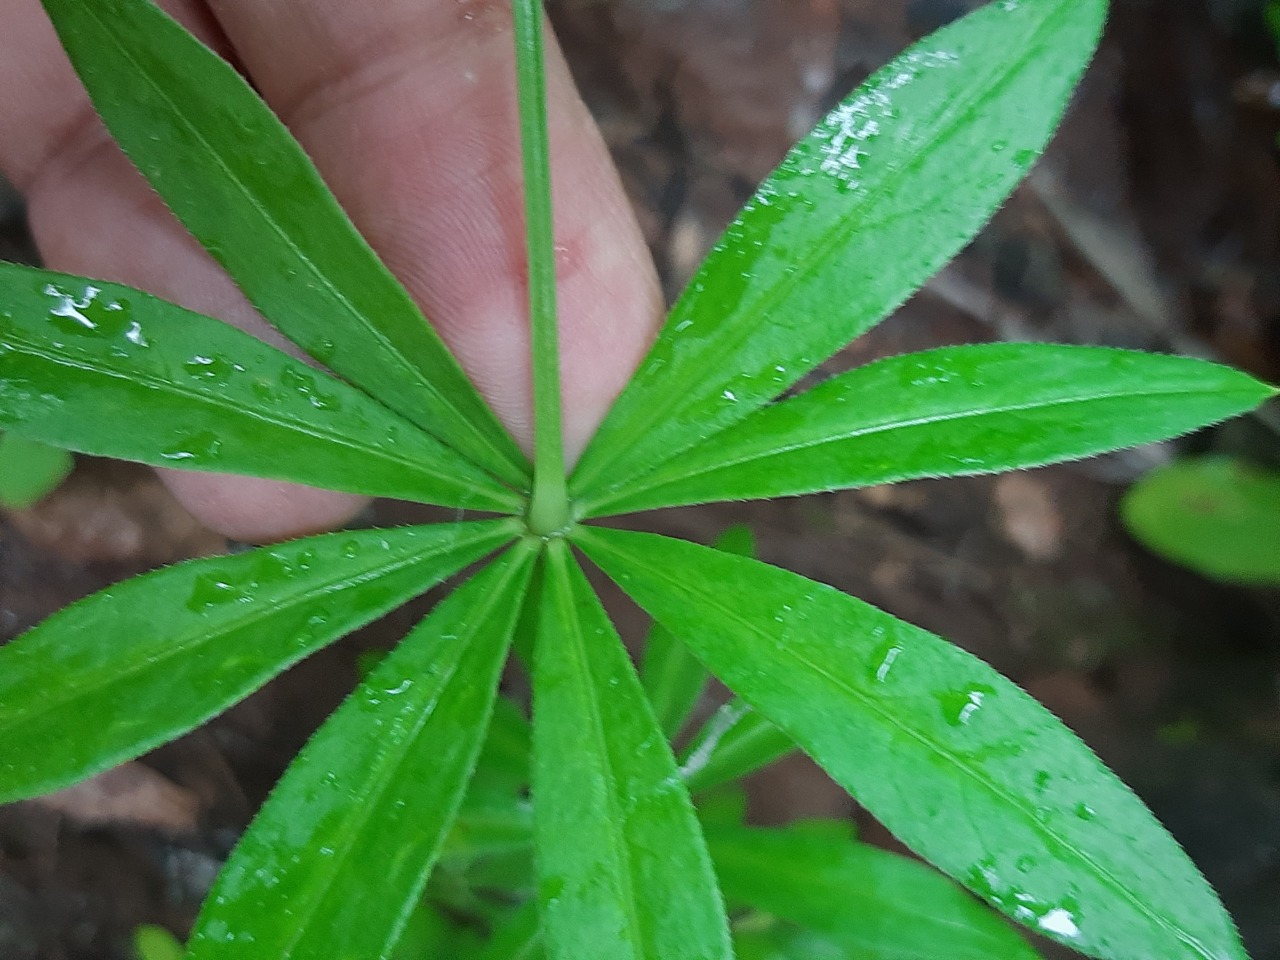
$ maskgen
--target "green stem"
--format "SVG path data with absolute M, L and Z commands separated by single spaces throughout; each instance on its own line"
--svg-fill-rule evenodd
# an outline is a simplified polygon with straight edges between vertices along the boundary
M 528 519 L 530 531 L 545 537 L 566 528 L 570 520 L 563 449 L 557 321 L 555 264 L 541 0 L 513 0 L 516 48 L 517 85 L 523 162 L 534 403 L 534 484 Z

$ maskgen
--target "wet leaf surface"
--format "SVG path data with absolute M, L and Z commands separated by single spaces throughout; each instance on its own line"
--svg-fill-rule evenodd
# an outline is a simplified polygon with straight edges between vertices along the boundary
M 784 570 L 655 535 L 581 527 L 574 540 L 649 613 L 686 643 L 728 686 L 779 726 L 908 846 L 1013 918 L 1038 932 L 1082 951 L 1120 960 L 1243 960 L 1244 954 L 1233 925 L 1208 884 L 1150 812 L 1058 719 L 990 667 L 945 641 L 840 592 Z

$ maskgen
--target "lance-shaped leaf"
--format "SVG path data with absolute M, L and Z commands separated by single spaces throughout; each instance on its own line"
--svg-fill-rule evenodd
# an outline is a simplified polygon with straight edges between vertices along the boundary
M 549 954 L 557 960 L 726 960 L 732 957 L 724 910 L 694 811 L 665 738 L 656 724 L 630 660 L 592 589 L 562 539 L 547 546 L 542 614 L 534 657 L 534 824 L 540 898 Z
M 439 604 L 324 725 L 286 772 L 219 876 L 193 933 L 189 958 L 252 958 L 383 957 L 392 948 L 426 884 L 427 876 L 460 804 L 483 741 L 512 632 L 536 553 L 523 542 Z
M 681 772 L 690 791 L 696 793 L 710 789 L 747 775 L 779 759 L 796 748 L 793 740 L 742 699 L 734 699 L 717 710 L 695 735 L 681 756 Z
M 992 3 L 928 38 L 882 69 L 837 108 L 791 152 L 726 232 L 677 303 L 651 351 L 577 466 L 573 487 L 576 495 L 603 492 L 612 478 L 633 476 L 669 460 L 774 398 L 854 337 L 874 325 L 960 250 L 1020 180 L 1055 128 L 1064 105 L 1093 51 L 1105 15 L 1105 0 L 1026 0 Z
M 1039 955 L 1004 921 L 943 876 L 919 862 L 852 840 L 835 840 L 832 836 L 807 829 L 765 829 L 722 825 L 706 829 L 707 840 L 726 898 L 830 937 L 856 960 L 1035 960 Z
M 127 287 L 0 263 L 0 425 L 48 443 L 78 451 L 182 469 L 212 470 L 289 480 L 340 490 L 480 509 L 518 509 L 519 496 L 415 426 L 353 388 L 225 324 Z
M 511 539 L 517 531 L 514 520 L 337 533 L 230 556 L 186 562 L 123 582 L 64 609 L 0 649 L 0 804 L 48 792 L 134 757 L 191 729 L 252 692 L 288 666 L 427 589 Z
M 237 72 L 148 0 L 44 0 L 44 5 L 74 65 L 111 134 L 191 233 L 222 265 L 267 319 L 316 359 L 508 483 L 521 484 L 528 476 L 522 455 L 403 288 L 385 268 L 342 211 L 297 141 Z
M 669 740 L 674 739 L 687 722 L 708 680 L 707 671 L 689 650 L 655 621 L 645 639 L 640 671 L 641 682 L 660 727 Z M 744 525 L 735 525 L 726 530 L 716 542 L 715 547 L 742 556 L 752 556 L 755 552 L 754 537 L 750 528 Z
M 1096 347 L 1031 344 L 988 344 L 937 349 L 878 361 L 835 378 L 802 395 L 764 409 L 675 460 L 584 507 L 586 513 L 613 513 L 716 500 L 784 496 L 925 477 L 974 474 L 1038 466 L 1175 436 L 1251 409 L 1277 391 L 1236 370 L 1196 359 Z
M 1116 960 L 1244 960 L 1234 927 L 1208 884 L 1148 810 L 1058 719 L 992 668 L 943 640 L 829 587 L 774 567 L 665 537 L 579 527 L 575 541 L 649 612 L 692 648 L 727 685 L 777 724 L 906 844 L 1019 922 L 1087 953 Z

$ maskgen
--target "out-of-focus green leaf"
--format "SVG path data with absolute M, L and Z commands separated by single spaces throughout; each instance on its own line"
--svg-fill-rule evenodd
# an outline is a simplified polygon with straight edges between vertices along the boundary
M 654 622 L 645 640 L 640 670 L 640 680 L 660 727 L 669 740 L 674 739 L 687 722 L 710 675 L 685 646 L 677 641 L 660 625 Z M 715 547 L 740 556 L 753 556 L 755 552 L 754 534 L 747 525 L 736 525 L 727 529 L 716 542 Z
M 447 578 L 517 535 L 517 522 L 508 520 L 329 534 L 231 556 L 186 562 L 121 583 L 60 611 L 0 649 L 0 803 L 40 795 L 113 766 L 186 732 L 244 697 L 290 665 Z
M 312 356 L 504 481 L 518 485 L 527 480 L 525 459 L 416 306 L 349 221 L 300 146 L 239 73 L 148 0 L 42 0 L 62 42 L 112 136 L 196 239 L 218 260 L 265 317 Z
M 345 702 L 291 765 L 220 874 L 192 935 L 190 960 L 240 955 L 285 960 L 324 957 L 381 957 L 391 949 L 419 896 L 462 798 L 481 747 L 511 635 L 534 558 L 533 548 L 525 540 L 442 602 Z
M 74 466 L 73 458 L 66 450 L 44 444 L 10 433 L 0 433 L 0 506 L 16 509 L 23 509 L 36 503 L 58 486 Z
M 531 727 L 522 710 L 508 698 L 500 697 L 495 704 L 494 713 L 481 753 L 473 781 L 473 787 L 514 792 L 528 788 L 530 775 Z
M 703 793 L 695 797 L 696 807 L 700 821 L 704 826 L 720 824 L 739 825 L 745 822 L 747 814 L 747 795 L 742 783 L 731 783 Z
M 532 848 L 532 807 L 528 800 L 507 795 L 472 790 L 467 796 L 454 822 L 441 856 L 456 861 L 467 863 L 483 858 L 524 852 Z
M 488 949 L 476 955 L 475 960 L 544 960 L 546 953 L 543 943 L 542 931 L 536 903 L 531 902 L 515 912 L 504 925 L 495 931 Z
M 840 842 L 824 831 L 717 826 L 706 830 L 708 842 L 726 898 L 832 938 L 859 960 L 1036 960 L 1038 955 L 1008 924 L 945 877 L 916 861 L 851 840 Z
M 182 960 L 184 953 L 181 943 L 165 929 L 154 925 L 143 925 L 134 930 L 134 947 L 139 960 Z
M 728 686 L 777 724 L 907 845 L 1021 923 L 1085 952 L 1120 960 L 1245 960 L 1238 936 L 1212 889 L 1148 810 L 1058 719 L 990 667 L 941 639 L 822 584 L 762 563 L 656 535 L 578 527 L 574 540 L 650 614 L 686 643 Z
M 720 708 L 697 733 L 680 757 L 681 772 L 690 791 L 695 793 L 710 789 L 759 770 L 795 749 L 795 742 L 743 700 L 734 699 Z
M 419 902 L 413 907 L 394 947 L 388 955 L 389 960 L 431 960 L 438 957 L 457 958 L 468 955 L 467 951 L 475 949 L 475 934 L 465 929 L 426 902 Z
M 851 954 L 830 937 L 770 918 L 761 918 L 758 924 L 751 923 L 734 930 L 734 947 L 737 960 L 870 960 L 861 956 Z
M 1280 583 L 1280 473 L 1270 472 L 1229 457 L 1209 457 L 1175 462 L 1151 472 L 1129 491 L 1122 504 L 1123 519 L 1132 534 L 1149 548 L 1174 561 L 1215 579 L 1249 583 Z
M 534 657 L 534 803 L 539 895 L 549 952 L 555 960 L 727 960 L 731 957 L 727 922 L 694 811 L 665 738 L 657 726 L 625 649 L 563 540 L 547 544 L 542 616 Z
M 925 477 L 987 473 L 1047 464 L 1168 438 L 1252 409 L 1276 391 L 1240 372 L 1202 360 L 1105 348 L 1038 344 L 989 344 L 945 348 L 883 360 L 827 381 L 807 393 L 765 409 L 597 503 L 588 500 L 583 509 L 588 514 L 614 513 L 716 500 L 784 496 Z
M 0 427 L 65 448 L 174 468 L 242 473 L 360 493 L 405 498 L 451 506 L 496 510 L 518 510 L 519 496 L 422 431 L 353 388 L 225 324 L 178 307 L 131 288 L 0 263 Z
M 626 480 L 667 462 L 776 397 L 851 339 L 876 324 L 962 248 L 1021 179 L 1048 139 L 1095 46 L 1105 14 L 1105 0 L 1026 0 L 989 4 L 920 42 L 875 74 L 797 145 L 736 219 L 680 297 L 654 346 L 580 461 L 573 480 L 574 495 L 604 498 L 613 482 Z

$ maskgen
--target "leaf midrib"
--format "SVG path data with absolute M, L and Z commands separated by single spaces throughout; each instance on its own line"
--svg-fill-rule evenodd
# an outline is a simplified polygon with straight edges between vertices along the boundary
M 720 604 L 715 594 L 698 591 L 696 587 L 674 579 L 655 566 L 644 565 L 653 577 L 676 588 L 678 592 L 692 593 L 709 607 L 720 611 L 721 615 L 758 637 L 765 645 L 794 660 L 845 693 L 886 724 L 913 739 L 943 759 L 995 797 L 1020 813 L 1034 831 L 1073 854 L 1142 915 L 1206 960 L 1218 960 L 1192 936 L 1149 908 L 1109 871 L 1040 821 L 1022 804 L 1022 798 L 1009 792 L 966 763 L 957 755 L 935 743 L 922 733 L 907 725 L 840 678 L 786 645 L 776 643 L 760 629 L 756 623 L 743 617 L 731 608 Z M 815 583 L 826 591 L 835 589 Z M 611 552 L 621 552 L 609 546 Z M 636 558 L 623 552 L 624 557 Z
M 293 927 L 295 935 L 282 944 L 281 960 L 288 960 L 296 946 L 310 933 L 310 919 L 322 905 L 334 885 L 333 878 L 380 806 L 381 799 L 391 787 L 426 725 L 437 715 L 438 699 L 452 682 L 476 637 L 489 625 L 488 619 L 500 602 L 507 599 L 506 592 L 512 581 L 525 571 L 525 563 L 512 562 L 502 579 L 496 584 L 467 624 L 462 636 L 454 639 L 454 653 L 447 672 L 435 687 L 435 703 L 431 709 L 422 709 L 420 703 L 414 720 L 409 726 L 410 735 L 405 741 L 406 747 L 390 758 L 384 753 L 374 767 L 379 775 L 364 782 L 378 781 L 370 791 L 358 793 L 352 804 L 358 811 L 352 826 L 343 839 L 334 844 L 336 855 L 327 860 L 334 868 L 324 871 L 318 883 L 308 884 L 305 893 L 300 893 L 302 920 Z M 454 817 L 444 817 L 436 833 L 435 850 L 437 857 L 448 828 Z M 460 786 L 453 803 L 455 816 L 462 799 L 463 790 Z M 396 715 L 402 718 L 411 705 L 407 704 Z M 477 750 L 483 741 L 478 738 L 474 745 Z
M 213 408 L 259 420 L 287 432 L 297 433 L 315 440 L 367 455 L 449 486 L 462 487 L 456 477 L 427 467 L 429 462 L 398 457 L 381 448 L 361 444 L 352 438 L 303 420 L 273 416 L 260 408 L 236 402 L 233 397 L 193 387 L 186 390 L 160 375 L 141 369 L 121 370 L 104 361 L 52 352 L 23 337 L 7 335 L 7 339 L 24 352 L 57 366 L 66 367 L 139 385 L 176 397 L 189 400 L 195 398 Z M 402 425 L 415 431 L 419 438 L 461 456 L 406 420 Z M 499 501 L 498 491 L 486 491 L 495 501 Z M 515 508 L 520 501 L 513 500 L 506 505 Z M 469 469 L 474 469 L 469 461 L 464 461 Z
M 215 643 L 231 632 L 254 625 L 332 592 L 355 588 L 366 582 L 392 575 L 406 568 L 429 559 L 435 554 L 442 555 L 467 548 L 494 537 L 496 532 L 483 531 L 462 540 L 455 540 L 443 547 L 437 546 L 386 565 L 367 569 L 357 574 L 317 582 L 293 596 L 275 600 L 270 607 L 219 626 L 212 632 L 198 624 L 194 628 L 197 633 L 176 640 L 145 660 L 114 672 L 105 679 L 77 685 L 74 689 L 60 686 L 69 696 L 59 697 L 56 692 L 46 698 L 35 708 L 23 707 L 21 721 L 28 722 L 66 705 L 69 700 L 79 699 L 87 693 L 96 693 L 121 680 L 125 680 L 181 657 L 208 643 Z
M 923 138 L 900 166 L 890 167 L 878 185 L 868 190 L 865 200 L 820 235 L 820 240 L 810 246 L 819 253 L 782 276 L 778 281 L 761 293 L 755 304 L 743 317 L 767 314 L 799 285 L 836 257 L 850 235 L 865 228 L 866 224 L 857 214 L 878 204 L 931 154 L 931 145 L 947 137 L 988 99 L 993 90 L 1005 85 L 1035 58 L 1029 55 L 1008 66 L 1003 82 L 987 87 L 988 80 L 1003 71 L 994 69 L 983 74 L 981 91 L 973 96 L 956 100 L 951 108 L 942 112 L 934 133 Z M 643 435 L 651 430 L 653 424 L 673 417 L 672 411 L 686 409 L 702 398 L 688 399 L 689 395 L 697 392 L 697 375 L 667 383 L 664 394 L 644 405 L 647 414 L 631 422 L 631 435 Z M 710 352 L 718 354 L 736 350 L 746 340 L 758 332 L 759 325 L 740 320 L 721 338 L 694 355 L 700 357 Z M 1070 4 L 1060 3 L 1057 9 L 1033 31 L 1026 47 L 1031 50 L 1059 19 L 1071 10 Z M 681 297 L 659 336 L 664 337 L 676 319 L 688 311 L 680 309 L 686 297 Z M 668 462 L 690 447 L 690 442 L 667 452 L 658 465 Z M 690 379 L 695 381 L 695 387 L 676 388 Z M 910 294 L 909 290 L 894 302 L 899 305 Z M 643 374 L 649 365 L 647 357 L 639 372 Z M 626 455 L 621 450 L 610 461 Z M 706 438 L 700 437 L 691 442 L 695 444 Z M 700 279 L 700 270 L 693 283 Z
M 577 599 L 580 586 L 573 581 L 573 561 L 565 549 L 558 554 L 558 579 L 572 610 L 561 612 L 571 614 L 564 618 L 566 639 L 563 650 L 573 659 L 575 683 L 586 702 L 589 716 L 589 734 L 601 759 L 607 786 L 605 791 L 608 810 L 607 825 L 615 841 L 611 846 L 618 879 L 625 887 L 622 905 L 633 933 L 632 946 L 636 951 L 636 960 L 649 956 L 636 907 L 636 878 L 625 827 L 626 818 L 618 801 L 618 791 L 612 756 L 598 698 L 595 694 L 595 678 L 588 659 L 582 634 Z M 612 636 L 607 636 L 604 642 L 616 642 Z
M 898 430 L 906 431 L 922 427 L 1028 411 L 1050 410 L 1055 407 L 1116 401 L 1154 399 L 1170 397 L 1183 398 L 1202 396 L 1222 397 L 1230 393 L 1247 394 L 1246 389 L 1230 390 L 1204 388 L 1198 389 L 1137 391 L 1121 393 L 1086 395 L 1029 403 L 1011 403 L 978 410 L 961 410 L 944 414 L 881 422 L 836 435 L 826 435 L 782 445 L 760 452 L 753 451 L 741 456 L 694 468 L 690 472 L 661 478 L 656 472 L 645 476 L 655 482 L 624 489 L 596 503 L 586 505 L 586 515 L 598 515 L 597 510 L 615 510 L 617 504 L 645 494 L 653 494 L 665 488 L 695 481 L 720 471 L 768 460 L 772 458 Z M 713 451 L 718 441 L 726 436 L 727 431 L 710 440 L 698 452 Z M 750 421 L 743 421 L 738 427 L 745 429 Z M 770 415 L 767 410 L 760 415 Z
M 440 391 L 413 362 L 399 350 L 380 328 L 366 317 L 324 271 L 318 267 L 284 228 L 269 213 L 246 183 L 236 174 L 199 128 L 188 121 L 185 114 L 163 89 L 155 83 L 150 74 L 120 39 L 110 21 L 99 16 L 93 4 L 79 0 L 71 1 L 83 3 L 83 9 L 111 39 L 121 56 L 168 107 L 175 118 L 194 136 L 269 228 L 318 282 L 318 286 L 327 292 L 396 362 L 402 371 L 451 415 L 453 423 L 464 425 L 472 437 L 504 464 L 507 460 L 455 405 L 447 394 Z M 354 233 L 357 243 L 381 269 L 374 271 L 390 284 L 397 299 L 409 304 L 413 303 L 353 227 L 349 230 L 342 231 Z M 429 328 L 427 319 L 415 308 L 413 318 Z M 448 349 L 434 342 L 431 348 L 449 358 Z M 309 163 L 303 163 L 311 177 L 319 177 Z M 293 286 L 303 290 L 310 285 L 303 283 Z

